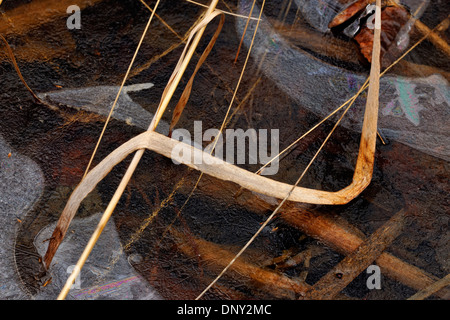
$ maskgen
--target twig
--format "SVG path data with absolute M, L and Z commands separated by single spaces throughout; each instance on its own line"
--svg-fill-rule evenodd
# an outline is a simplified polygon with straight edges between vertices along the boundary
M 448 23 L 441 26 L 438 30 L 434 31 L 430 30 L 430 28 L 419 20 L 416 16 L 417 12 L 422 8 L 423 2 L 422 5 L 417 9 L 415 13 L 409 15 L 412 20 L 413 18 L 414 25 L 417 30 L 423 35 L 428 34 L 428 40 L 432 43 L 439 49 L 445 53 L 450 57 L 450 47 L 446 41 L 439 36 L 438 32 L 448 28 Z M 388 2 L 394 6 L 401 8 L 405 7 L 399 3 L 398 0 L 389 0 Z
M 269 270 L 261 268 L 244 258 L 240 258 L 235 263 L 230 271 L 234 274 L 239 274 L 240 281 L 248 279 L 252 283 L 262 286 L 274 296 L 282 298 L 296 298 L 291 294 L 295 293 L 297 296 L 302 295 L 311 287 L 298 279 L 292 279 L 279 273 Z M 178 248 L 184 253 L 193 257 L 200 258 L 213 272 L 224 268 L 233 257 L 234 253 L 218 245 L 199 238 L 190 238 L 188 242 L 185 238 L 186 236 L 172 228 L 170 231 L 175 237 L 178 243 Z M 189 245 L 190 241 L 194 243 Z M 192 246 L 195 245 L 195 250 Z
M 351 231 L 347 230 L 328 217 L 302 209 L 297 206 L 290 205 L 289 207 L 280 212 L 280 216 L 286 221 L 292 225 L 300 229 L 308 235 L 320 240 L 320 241 L 341 253 L 348 254 L 355 250 L 365 239 Z M 131 147 L 131 150 L 135 150 L 145 147 L 148 140 L 148 143 L 155 146 L 154 151 L 165 156 L 170 156 L 172 148 L 170 146 L 173 140 L 154 132 L 148 132 L 145 137 L 139 136 L 131 140 L 129 144 L 124 145 L 117 149 L 97 166 L 92 171 L 86 178 L 84 187 L 77 187 L 70 197 L 62 216 L 67 218 L 65 212 L 76 212 L 82 199 L 93 190 L 98 181 L 102 180 L 115 164 L 114 162 L 119 162 L 126 158 L 130 151 L 124 147 Z M 420 290 L 433 283 L 436 279 L 418 268 L 410 265 L 388 253 L 383 253 L 377 261 L 384 274 L 413 288 Z M 247 201 L 255 206 L 259 203 L 264 202 L 263 211 L 265 212 L 269 208 L 267 203 L 247 191 L 254 196 Z M 63 237 L 60 229 L 55 229 L 54 236 L 57 237 L 53 241 L 60 242 Z M 221 187 L 222 192 L 221 197 L 225 196 L 225 189 Z M 234 195 L 236 189 L 230 190 L 230 196 Z M 205 161 L 213 160 L 218 158 L 205 159 Z M 257 184 L 264 185 L 264 181 Z M 179 161 L 181 158 L 175 160 Z
M 310 211 L 305 208 L 300 208 L 296 205 L 285 209 L 280 213 L 280 217 L 288 223 L 340 253 L 346 255 L 350 254 L 363 244 L 364 240 L 363 236 L 356 233 L 355 230 L 351 230 L 338 223 L 332 218 L 322 214 Z M 376 260 L 376 264 L 380 267 L 383 274 L 412 288 L 419 290 L 424 289 L 438 280 L 436 277 L 414 266 L 409 264 L 387 252 L 383 252 Z M 443 289 L 435 294 L 443 298 L 450 296 L 450 291 Z
M 439 34 L 435 32 L 430 32 L 430 30 L 426 25 L 419 20 L 416 19 L 414 24 L 416 28 L 419 32 L 423 34 L 427 34 L 429 32 L 431 33 L 430 34 L 428 38 L 434 45 L 448 56 L 450 56 L 450 47 L 448 43 L 443 39 L 441 38 Z M 445 25 L 448 27 L 448 23 Z M 441 30 L 445 28 L 440 28 Z M 448 18 L 447 21 L 448 22 Z
M 311 290 L 306 294 L 305 299 L 322 300 L 331 300 L 358 276 L 364 270 L 374 261 L 378 258 L 381 254 L 403 230 L 405 217 L 405 211 L 402 209 L 381 227 L 377 230 L 363 243 L 355 251 L 348 255 L 323 277 L 319 281 L 315 283 Z
M 437 292 L 443 288 L 450 285 L 450 274 L 448 274 L 448 275 L 441 279 L 435 282 L 431 285 L 423 289 L 415 294 L 409 298 L 407 299 L 410 300 L 422 300 L 427 298 L 433 294 Z
M 319 242 L 343 255 L 348 255 L 355 251 L 366 239 L 364 233 L 357 229 L 342 218 L 337 218 L 320 212 L 316 210 L 312 211 L 301 204 L 287 203 L 284 209 L 280 211 L 280 218 L 295 228 L 299 229 L 306 235 L 318 240 Z M 273 210 L 275 206 L 271 200 L 260 196 L 248 190 L 243 190 L 241 196 L 236 199 L 235 194 L 238 188 L 233 182 L 222 181 L 218 182 L 215 178 L 205 177 L 204 186 L 199 186 L 198 192 L 202 193 L 208 197 L 215 198 L 222 202 L 238 201 L 239 205 L 244 206 L 253 212 L 266 215 L 268 210 Z M 381 269 L 383 275 L 401 283 L 414 289 L 420 290 L 432 284 L 439 279 L 433 275 L 426 272 L 398 258 L 387 252 L 383 252 L 375 262 Z M 450 290 L 443 289 L 435 293 L 442 298 L 450 297 Z M 187 184 L 186 191 L 192 189 Z

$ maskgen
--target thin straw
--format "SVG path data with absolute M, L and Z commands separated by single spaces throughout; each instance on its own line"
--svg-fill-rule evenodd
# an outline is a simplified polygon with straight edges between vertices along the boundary
M 380 74 L 380 64 L 379 60 L 380 52 L 381 13 L 381 0 L 377 0 L 375 27 L 375 32 L 373 48 L 373 61 L 370 74 L 370 84 L 365 115 L 365 121 L 367 117 L 373 117 L 373 113 L 378 111 L 379 80 Z M 344 116 L 347 112 L 358 95 L 355 95 L 352 101 L 343 113 L 316 153 L 288 193 L 271 214 L 252 237 L 241 249 L 221 272 L 198 296 L 196 300 L 200 299 L 226 272 L 231 266 L 243 253 L 250 245 L 273 218 L 277 214 L 279 210 L 289 198 L 296 187 L 300 182 L 314 161 L 333 133 Z M 375 131 L 370 125 L 367 131 L 363 127 L 362 140 L 367 140 L 372 143 L 374 139 L 370 139 L 370 133 L 376 132 L 376 116 L 375 119 Z M 362 169 L 356 171 L 355 176 L 364 173 L 365 165 L 361 165 Z M 364 153 L 363 149 L 361 154 L 360 150 L 360 155 Z M 359 167 L 357 162 L 357 169 Z M 360 90 L 362 92 L 362 86 Z M 363 143 L 368 144 L 368 142 Z
M 83 176 L 83 180 L 84 179 L 89 170 L 99 146 L 103 137 L 117 103 L 126 81 L 130 73 L 132 67 L 139 51 L 154 15 L 157 8 L 161 0 L 158 0 L 153 10 L 138 44 L 131 61 L 129 65 L 126 73 L 122 81 L 121 85 L 114 101 L 107 118 L 101 133 L 91 157 Z
M 113 212 L 138 164 L 145 150 L 143 149 L 137 151 L 131 163 L 108 206 L 105 211 L 96 229 L 90 239 L 78 261 L 72 273 L 68 279 L 59 296 L 57 300 L 61 300 L 65 299 L 73 283 L 81 271 L 82 268 Z M 155 115 L 148 129 L 153 131 L 156 127 L 172 96 L 176 86 L 177 86 L 202 36 L 206 26 L 203 26 L 196 35 L 195 39 L 180 67 L 180 70 L 175 77 L 172 86 L 163 100 L 158 111 Z M 212 0 L 211 4 L 206 13 L 206 16 L 210 15 L 214 10 L 219 0 Z M 150 18 L 151 20 L 155 12 L 156 6 L 155 7 Z

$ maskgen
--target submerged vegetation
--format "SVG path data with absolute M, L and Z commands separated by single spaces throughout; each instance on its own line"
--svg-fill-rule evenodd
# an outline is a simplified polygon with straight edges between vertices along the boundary
M 359 16 L 373 1 L 352 1 L 350 6 L 342 6 L 343 1 L 324 1 L 341 9 L 326 25 L 334 30 L 324 33 L 306 21 L 309 13 L 295 1 L 211 1 L 203 4 L 192 1 L 181 1 L 179 10 L 162 1 L 127 1 L 128 14 L 116 1 L 79 1 L 83 19 L 80 31 L 57 28 L 58 34 L 42 41 L 32 33 L 44 34 L 67 19 L 68 1 L 37 0 L 4 8 L 0 31 L 4 51 L 3 68 L 25 88 L 3 93 L 2 102 L 15 99 L 25 106 L 13 112 L 32 111 L 18 120 L 33 123 L 38 119 L 50 119 L 34 125 L 39 133 L 31 145 L 21 146 L 20 138 L 12 138 L 12 144 L 45 167 L 46 191 L 36 202 L 15 236 L 16 267 L 23 286 L 32 296 L 48 290 L 59 291 L 58 299 L 66 299 L 108 223 L 114 220 L 121 246 L 117 259 L 103 269 L 113 268 L 123 253 L 130 264 L 163 298 L 280 299 L 404 299 L 449 298 L 448 262 L 440 256 L 448 253 L 445 223 L 448 219 L 448 161 L 444 151 L 435 146 L 432 156 L 393 140 L 388 142 L 378 125 L 379 117 L 387 108 L 379 82 L 384 76 L 448 80 L 448 71 L 438 61 L 448 61 L 448 47 L 443 33 L 448 26 L 449 16 L 429 28 L 405 6 L 393 1 L 376 1 L 372 28 L 367 16 Z M 311 92 L 314 101 L 337 107 L 323 118 L 278 87 L 284 84 L 269 77 L 273 51 L 275 59 L 300 54 L 322 66 L 319 71 L 308 65 L 312 75 L 299 75 L 312 86 L 333 86 L 333 81 L 345 82 L 353 94 L 327 101 Z M 238 126 L 286 129 L 281 134 L 282 151 L 268 163 L 236 165 L 214 157 L 215 148 L 225 129 Z M 54 258 L 69 233 L 82 232 L 70 229 L 72 220 L 99 213 L 103 213 L 67 280 L 51 283 L 56 274 Z M 118 93 L 99 113 L 88 109 L 84 103 L 77 107 L 38 92 L 97 86 L 106 83 Z M 177 127 L 191 128 L 198 116 L 209 127 L 220 127 L 207 149 L 170 138 Z M 134 126 L 133 118 L 116 118 L 124 93 L 140 103 L 150 117 L 147 129 Z M 313 72 L 327 74 L 329 65 L 367 80 L 353 83 L 348 79 L 329 79 L 329 83 L 318 83 Z M 380 293 L 367 287 L 364 273 L 372 265 L 379 266 L 387 290 Z M 43 228 L 56 223 L 44 253 L 36 253 L 35 239 Z M 423 46 L 440 58 L 435 63 L 407 58 Z M 343 128 L 340 123 L 360 108 L 359 130 Z M 280 161 L 282 170 L 270 178 L 260 173 L 273 161 Z M 273 28 L 272 38 L 260 41 L 261 25 L 270 21 Z M 124 14 L 128 19 L 94 24 L 98 14 L 118 20 Z M 354 21 L 360 24 L 352 39 L 346 28 Z M 408 45 L 396 45 L 405 25 Z M 34 132 L 17 128 L 14 134 L 33 137 Z M 188 151 L 191 157 L 174 154 L 176 147 Z M 23 248 L 32 252 L 31 258 L 21 261 Z M 436 99 L 439 108 L 448 107 L 448 101 Z M 1 134 L 7 135 L 9 120 L 5 120 Z M 422 248 L 423 242 L 433 242 L 433 248 Z M 27 15 L 28 11 L 43 12 L 42 16 Z M 261 50 L 260 43 L 268 43 L 271 49 Z M 129 84 L 140 90 L 125 91 Z M 194 162 L 199 152 L 204 162 Z M 51 151 L 59 155 L 49 162 Z M 234 27 L 236 18 L 244 28 Z M 283 40 L 294 45 L 286 49 Z M 96 26 L 100 34 L 90 34 Z M 287 76 L 279 68 L 280 79 Z M 33 70 L 47 70 L 42 75 Z

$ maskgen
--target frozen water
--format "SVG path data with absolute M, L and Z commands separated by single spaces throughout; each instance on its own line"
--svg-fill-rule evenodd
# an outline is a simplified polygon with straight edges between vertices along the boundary
M 98 300 L 102 299 L 113 300 L 152 300 L 161 299 L 154 289 L 134 271 L 127 258 L 120 243 L 114 223 L 111 219 L 106 226 L 80 273 L 80 277 L 75 283 L 67 298 L 73 300 Z M 90 237 L 94 231 L 103 213 L 99 213 L 85 218 L 73 220 L 66 235 L 55 256 L 49 270 L 52 281 L 34 298 L 39 299 L 55 299 L 68 278 Z M 48 226 L 39 233 L 35 240 L 35 245 L 40 255 L 44 256 L 48 243 L 43 240 L 50 238 L 57 223 Z
M 346 6 L 337 1 L 329 0 L 320 1 L 314 0 L 295 0 L 295 5 L 299 8 L 307 22 L 316 29 L 322 32 L 325 32 L 329 30 L 328 25 L 336 15 L 338 13 Z
M 68 234 L 61 245 L 50 269 L 51 282 L 37 295 L 31 298 L 26 292 L 20 281 L 16 268 L 14 249 L 14 244 L 20 223 L 39 199 L 44 189 L 44 177 L 38 165 L 29 158 L 14 151 L 0 135 L 0 299 L 14 300 L 37 299 L 55 299 L 59 293 L 69 275 L 68 271 L 69 267 L 75 265 L 84 247 L 95 228 L 101 213 L 82 219 L 75 219 L 72 223 Z M 68 299 L 107 299 L 111 300 L 138 299 L 160 299 L 159 295 L 134 271 L 122 249 L 114 224 L 110 221 L 103 232 L 98 242 L 81 273 L 81 280 L 79 288 L 72 290 Z M 35 239 L 35 246 L 42 257 L 45 253 L 47 244 L 44 240 L 50 238 L 56 224 L 52 224 L 44 228 Z
M 449 85 L 446 79 L 437 73 L 428 77 L 418 78 L 409 78 L 392 75 L 385 75 L 380 80 L 380 110 L 378 122 L 378 126 L 381 131 L 388 139 L 400 142 L 421 151 L 446 160 L 450 160 L 450 119 L 449 106 L 450 102 Z M 252 50 L 252 54 L 256 60 L 264 59 L 264 63 L 261 63 L 263 72 L 270 78 L 286 93 L 298 102 L 302 106 L 323 117 L 327 115 L 355 94 L 366 79 L 367 75 L 356 73 L 333 65 L 327 64 L 299 49 L 278 34 L 267 19 L 263 19 L 260 24 Z M 355 104 L 343 120 L 341 125 L 356 131 L 361 131 L 365 103 L 364 94 L 356 100 Z M 249 47 L 256 24 L 250 24 L 243 42 Z M 239 14 L 248 14 L 248 9 L 251 5 L 250 1 L 240 0 Z M 245 22 L 237 18 L 236 23 L 239 35 L 243 32 Z M 305 132 L 306 128 L 299 128 L 299 135 Z M 256 13 L 261 9 L 255 8 Z
M 29 158 L 14 151 L 0 135 L 0 299 L 26 299 L 27 295 L 22 289 L 18 275 L 15 269 L 14 248 L 15 239 L 20 223 L 40 197 L 44 188 L 44 179 L 43 174 L 37 164 Z
M 119 90 L 120 86 L 96 86 L 94 87 L 67 89 L 38 94 L 41 99 L 53 102 L 64 104 L 74 108 L 96 113 L 107 117 Z M 113 112 L 112 117 L 116 119 L 138 127 L 144 130 L 147 129 L 154 115 L 132 100 L 128 93 L 134 91 L 146 90 L 153 87 L 153 83 L 143 83 L 126 86 L 123 88 Z M 166 134 L 170 131 L 167 123 L 161 121 L 158 126 L 156 131 L 162 134 Z
M 321 32 L 325 32 L 329 31 L 328 25 L 334 18 L 337 14 L 356 1 L 341 3 L 340 1 L 332 0 L 295 0 L 295 4 L 300 10 L 304 19 L 314 28 Z M 408 7 L 411 12 L 415 13 L 415 17 L 420 17 L 427 7 L 430 1 L 418 0 L 405 0 L 401 3 Z

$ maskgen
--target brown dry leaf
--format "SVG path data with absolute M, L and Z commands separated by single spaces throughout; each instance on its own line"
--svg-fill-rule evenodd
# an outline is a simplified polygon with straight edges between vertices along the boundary
M 380 58 L 382 59 L 383 55 L 387 52 L 395 40 L 400 29 L 406 24 L 409 19 L 408 13 L 405 9 L 397 7 L 387 7 L 382 10 L 381 16 L 382 20 L 381 29 L 381 51 Z M 374 31 L 366 26 L 364 26 L 358 34 L 354 38 L 358 44 L 363 55 L 371 63 L 374 32 Z
M 373 2 L 373 0 L 360 0 L 352 4 L 344 10 L 339 13 L 329 24 L 329 28 L 333 28 L 342 24 L 351 18 L 356 14 L 364 9 L 365 7 Z

